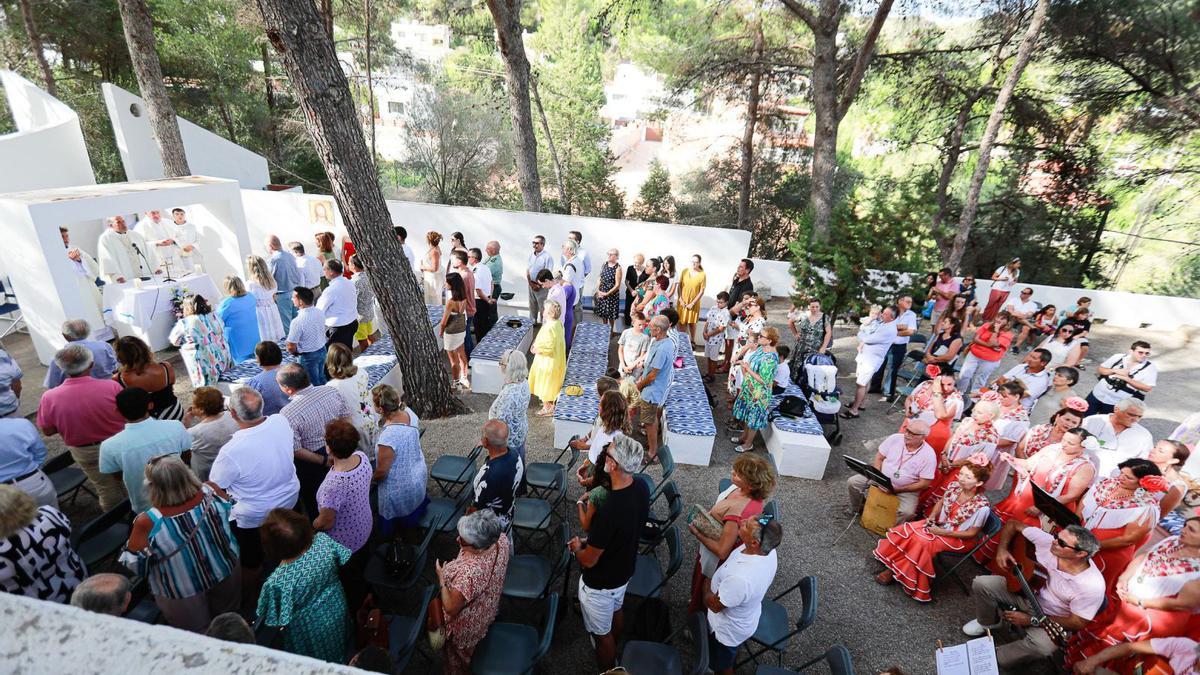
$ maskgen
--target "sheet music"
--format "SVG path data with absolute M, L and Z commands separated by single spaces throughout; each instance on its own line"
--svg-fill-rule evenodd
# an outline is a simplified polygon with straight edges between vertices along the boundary
M 962 644 L 940 649 L 935 653 L 937 670 L 938 675 L 999 675 L 999 671 L 993 638 L 989 635 L 985 635 Z
M 967 648 L 965 644 L 939 649 L 936 654 L 937 675 L 971 675 L 971 670 Z

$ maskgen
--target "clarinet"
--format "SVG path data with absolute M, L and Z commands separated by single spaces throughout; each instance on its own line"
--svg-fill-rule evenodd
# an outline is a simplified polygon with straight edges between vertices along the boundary
M 1069 632 L 1061 625 L 1051 619 L 1046 615 L 1024 575 L 1020 564 L 1013 566 L 1012 572 L 1021 586 L 1022 594 L 1031 606 L 1032 625 L 1044 629 L 1053 642 L 1060 647 L 1065 647 L 1070 637 Z

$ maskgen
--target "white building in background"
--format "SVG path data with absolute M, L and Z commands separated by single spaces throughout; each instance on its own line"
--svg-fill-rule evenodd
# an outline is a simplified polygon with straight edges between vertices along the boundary
M 601 117 L 616 126 L 622 126 L 635 121 L 644 121 L 667 106 L 668 96 L 662 76 L 642 69 L 629 61 L 618 64 L 612 81 L 604 86 L 606 103 L 599 111 Z

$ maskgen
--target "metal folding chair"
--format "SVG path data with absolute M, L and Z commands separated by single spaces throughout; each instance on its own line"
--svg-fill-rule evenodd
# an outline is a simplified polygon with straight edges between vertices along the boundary
M 937 575 L 933 581 L 933 585 L 943 578 L 948 576 L 954 580 L 964 593 L 969 594 L 969 590 L 963 580 L 958 575 L 958 568 L 969 560 L 973 560 L 974 554 L 981 549 L 992 539 L 998 535 L 1004 525 L 994 512 L 989 512 L 977 542 L 968 552 L 962 553 L 947 551 L 937 554 L 934 560 L 935 572 L 939 560 L 958 560 L 944 572 Z
M 430 478 L 437 484 L 443 495 L 450 497 L 456 497 L 470 481 L 476 467 L 476 462 L 484 450 L 481 446 L 476 446 L 467 456 L 443 455 L 437 458 L 430 470 Z
M 817 579 L 813 576 L 808 576 L 799 580 L 796 584 L 769 600 L 763 599 L 759 622 L 755 632 L 751 638 L 743 645 L 749 655 L 735 665 L 735 669 L 752 660 L 756 662 L 759 656 L 771 650 L 777 654 L 778 665 L 782 666 L 784 654 L 792 638 L 805 630 L 815 622 L 818 603 Z M 796 589 L 800 590 L 802 601 L 802 609 L 793 629 L 789 630 L 790 624 L 786 608 L 779 601 Z
M 656 675 L 684 675 L 683 662 L 679 650 L 669 644 L 634 640 L 626 643 L 622 651 L 619 661 L 620 665 L 632 673 L 652 673 Z M 709 662 L 707 619 L 705 612 L 695 612 L 688 617 L 687 624 L 691 632 L 693 643 L 693 649 L 697 659 L 692 669 L 688 671 L 688 675 L 703 675 L 708 668 Z

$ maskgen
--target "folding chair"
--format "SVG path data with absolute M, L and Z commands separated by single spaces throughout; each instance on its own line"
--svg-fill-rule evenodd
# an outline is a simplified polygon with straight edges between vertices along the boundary
M 393 673 L 403 673 L 413 654 L 417 649 L 418 641 L 425 629 L 426 616 L 428 607 L 436 591 L 436 585 L 428 585 L 424 592 L 415 616 L 393 615 L 387 615 L 390 649 L 395 666 Z
M 45 463 L 42 469 L 56 489 L 57 496 L 61 505 L 69 495 L 70 504 L 74 505 L 79 491 L 83 490 L 95 498 L 96 494 L 86 485 L 87 478 L 81 468 L 74 466 L 75 460 L 69 452 L 63 452 Z
M 541 599 L 547 596 L 554 581 L 566 572 L 570 561 L 570 552 L 566 547 L 566 543 L 570 538 L 570 528 L 566 522 L 561 522 L 558 527 L 562 544 L 561 553 L 556 561 L 538 554 L 520 554 L 511 556 L 507 569 L 502 593 L 503 597 L 521 600 Z
M 430 470 L 430 477 L 437 484 L 443 495 L 450 497 L 456 497 L 463 488 L 470 482 L 476 466 L 476 462 L 484 450 L 481 446 L 476 446 L 467 456 L 443 455 L 437 458 Z
M 656 675 L 684 675 L 681 655 L 676 648 L 668 644 L 654 642 L 633 640 L 626 643 L 621 653 L 619 664 L 631 673 L 652 673 Z M 695 612 L 688 617 L 687 624 L 691 632 L 694 652 L 698 659 L 687 675 L 703 675 L 708 668 L 709 661 L 707 621 L 705 612 Z
M 799 580 L 796 584 L 769 600 L 763 599 L 759 622 L 754 635 L 743 645 L 749 655 L 734 666 L 735 670 L 746 663 L 769 651 L 777 653 L 778 666 L 782 666 L 784 654 L 791 639 L 812 625 L 815 621 L 818 601 L 817 580 L 815 576 L 808 576 Z M 801 616 L 796 620 L 795 628 L 789 631 L 789 621 L 786 608 L 778 601 L 796 589 L 800 589 L 802 604 Z M 761 645 L 761 649 L 755 650 L 755 645 Z
M 667 511 L 664 518 L 658 518 L 652 508 L 648 515 L 648 527 L 643 529 L 643 534 L 640 539 L 639 544 L 642 553 L 647 553 L 656 548 L 661 542 L 667 531 L 683 513 L 684 507 L 684 501 L 674 480 L 667 482 L 662 493 L 667 501 Z M 647 536 L 648 531 L 653 531 L 653 536 Z
M 492 624 L 484 638 L 478 643 L 471 662 L 471 672 L 475 675 L 511 675 L 531 673 L 549 650 L 553 635 L 559 600 L 558 594 L 550 594 L 547 600 L 547 609 L 540 638 L 536 628 L 529 625 L 497 622 Z
M 428 558 L 429 547 L 434 536 L 440 529 L 431 525 L 420 543 L 415 547 L 409 544 L 403 544 L 413 562 L 411 566 L 402 577 L 396 577 L 387 568 L 386 557 L 389 543 L 385 542 L 377 546 L 371 553 L 363 572 L 363 579 L 382 597 L 395 597 L 404 591 L 412 587 L 422 578 Z
M 981 549 L 992 539 L 998 535 L 1003 526 L 1002 522 L 993 512 L 989 512 L 987 519 L 984 524 L 977 542 L 968 552 L 962 553 L 947 551 L 937 554 L 934 559 L 935 573 L 937 569 L 938 560 L 958 560 L 949 569 L 937 575 L 933 582 L 934 586 L 944 577 L 949 577 L 953 579 L 964 593 L 970 594 L 965 582 L 958 576 L 957 569 L 969 560 L 973 560 L 974 554 Z
M 547 498 L 519 497 L 515 499 L 512 527 L 519 538 L 522 532 L 529 534 L 522 541 L 529 545 L 538 532 L 550 539 L 552 518 L 566 495 L 566 467 L 559 465 L 548 489 Z
M 569 452 L 571 456 L 564 469 L 569 472 L 579 460 L 581 454 L 579 450 L 572 447 L 568 444 L 558 455 L 553 462 L 535 462 L 527 464 L 525 468 L 525 477 L 530 496 L 544 498 L 551 493 L 557 469 L 563 467 L 562 460 Z
M 676 466 L 668 446 L 664 445 L 658 449 L 657 457 L 662 470 L 662 474 L 660 479 L 656 484 L 652 477 L 647 473 L 643 472 L 637 473 L 634 477 L 645 482 L 650 489 L 650 495 L 651 505 L 653 505 L 662 493 L 664 486 L 667 481 L 674 473 Z
M 835 645 L 828 650 L 822 655 L 817 657 L 802 665 L 798 671 L 803 671 L 820 661 L 824 660 L 832 675 L 854 675 L 854 671 L 851 656 L 849 650 L 845 647 L 841 645 Z
M 19 304 L 15 295 L 11 290 L 11 283 L 7 278 L 0 282 L 0 340 L 16 332 L 28 332 Z
M 667 542 L 668 558 L 666 570 L 661 569 L 656 549 L 648 553 L 641 554 L 637 557 L 634 574 L 628 583 L 626 595 L 641 598 L 657 598 L 670 580 L 682 565 L 682 545 L 678 526 L 673 525 L 666 530 L 663 538 Z
M 130 591 L 130 600 L 128 608 L 122 616 L 124 618 L 148 624 L 156 624 L 161 616 L 161 611 L 150 592 L 148 580 L 144 577 L 138 577 L 132 580 Z
M 99 516 L 86 524 L 71 536 L 72 546 L 84 562 L 88 570 L 94 571 L 101 562 L 116 556 L 128 541 L 132 527 L 133 514 L 129 500 L 125 499 L 111 510 Z

